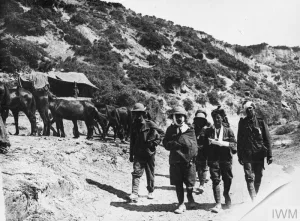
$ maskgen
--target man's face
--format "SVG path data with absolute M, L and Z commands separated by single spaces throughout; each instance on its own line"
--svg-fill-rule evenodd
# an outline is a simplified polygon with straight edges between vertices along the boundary
M 206 119 L 201 117 L 197 117 L 197 119 L 196 117 L 194 121 L 196 126 L 200 128 L 204 127 L 207 121 Z
M 175 119 L 177 124 L 182 124 L 184 122 L 185 118 L 185 116 L 181 114 L 175 114 Z
M 144 112 L 140 111 L 134 111 L 133 113 L 132 111 L 133 120 L 137 122 L 142 122 L 144 118 L 143 115 L 144 117 Z
M 246 109 L 246 113 L 249 118 L 252 118 L 254 115 L 254 108 L 252 107 L 250 107 Z
M 213 119 L 215 127 L 218 128 L 220 128 L 222 124 L 223 120 L 222 117 L 218 114 L 216 115 L 214 115 Z

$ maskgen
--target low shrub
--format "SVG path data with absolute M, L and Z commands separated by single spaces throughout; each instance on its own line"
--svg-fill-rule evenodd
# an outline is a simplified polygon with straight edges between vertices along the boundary
M 282 135 L 287 134 L 295 130 L 298 127 L 294 124 L 285 124 L 287 125 L 283 125 L 277 128 L 275 132 L 276 135 Z
M 76 29 L 69 24 L 69 23 L 61 21 L 56 24 L 58 28 L 62 29 L 65 35 L 64 36 L 64 40 L 68 43 L 72 45 L 81 45 L 79 46 L 86 45 L 91 45 L 90 41 L 86 38 Z
M 204 54 L 199 52 L 195 54 L 192 56 L 196 59 L 202 60 L 204 56 L 202 55 Z
M 12 1 L 0 1 L 0 18 L 2 18 L 8 15 L 10 16 L 14 13 L 23 13 L 24 11 L 16 1 L 10 0 Z
M 246 57 L 250 57 L 253 53 L 253 50 L 251 48 L 243 46 L 237 45 L 235 47 L 235 51 L 239 53 L 240 53 Z
M 213 105 L 220 105 L 219 100 L 219 96 L 217 91 L 213 90 L 213 91 L 207 93 L 207 95 L 209 102 Z
M 80 11 L 81 12 L 79 12 L 72 16 L 70 20 L 69 21 L 75 25 L 81 25 L 87 23 L 88 23 L 89 19 L 88 19 L 87 15 L 86 15 Z
M 168 105 L 173 108 L 174 107 L 179 106 L 180 103 L 179 103 L 178 99 L 174 98 L 176 97 L 171 97 L 171 99 L 169 100 L 167 100 Z
M 206 52 L 206 57 L 211 60 L 216 58 L 216 55 L 210 52 L 208 52 L 207 54 Z
M 47 56 L 47 54 L 42 48 L 31 42 L 30 41 L 9 38 L 2 40 L 0 43 L 0 68 L 5 71 L 10 72 L 15 72 L 20 71 L 23 67 L 28 66 L 31 68 L 36 69 L 39 67 L 39 61 L 42 57 Z
M 275 81 L 279 81 L 281 77 L 280 75 L 276 75 L 274 78 Z
M 126 20 L 130 25 L 143 32 L 152 33 L 150 32 L 155 32 L 156 28 L 156 27 L 152 22 L 148 22 L 145 18 L 141 18 L 134 16 L 128 16 L 126 19 Z
M 112 43 L 119 49 L 126 49 L 130 47 L 127 42 L 128 41 L 124 39 L 117 28 L 113 26 L 109 26 L 104 32 L 105 35 L 108 40 Z
M 126 66 L 127 72 L 127 74 L 131 81 L 135 84 L 137 88 L 142 90 L 149 91 L 154 93 L 158 93 L 162 91 L 162 88 L 160 84 L 160 78 L 161 73 L 157 70 L 152 70 L 147 68 L 137 67 L 131 65 L 127 65 L 129 66 Z
M 233 69 L 239 70 L 247 74 L 250 69 L 250 67 L 246 64 L 238 60 L 234 57 L 232 55 L 226 54 L 224 53 L 219 56 L 219 62 L 224 65 Z
M 73 13 L 75 13 L 77 10 L 77 6 L 73 4 L 63 4 L 63 6 L 62 6 L 65 11 L 70 14 Z M 63 3 L 62 1 L 61 4 Z
M 166 37 L 155 32 L 150 32 L 142 35 L 140 40 L 139 43 L 143 46 L 151 50 L 160 50 L 162 46 L 169 47 L 167 46 L 171 46 L 171 42 Z
M 208 87 L 208 85 L 204 84 L 202 81 L 197 79 L 197 80 L 192 81 L 194 82 L 195 89 L 196 88 L 198 90 L 203 92 L 203 93 L 207 91 Z
M 298 46 L 294 46 L 296 47 L 292 47 L 292 48 L 295 53 L 300 51 L 300 47 Z
M 206 94 L 198 94 L 195 100 L 196 102 L 197 103 L 202 105 L 203 107 L 206 103 L 206 102 L 210 101 L 209 100 Z
M 187 98 L 183 100 L 183 105 L 186 111 L 188 111 L 193 110 L 194 106 L 194 105 L 191 99 L 189 98 Z
M 272 48 L 277 49 L 286 50 L 290 50 L 290 48 L 286 46 L 275 46 Z
M 198 38 L 197 34 L 196 33 L 193 29 L 189 28 L 181 27 L 181 30 L 176 32 L 176 37 L 183 37 L 194 38 Z
M 193 57 L 196 55 L 197 51 L 187 43 L 185 42 L 180 41 L 176 41 L 174 45 L 174 47 L 178 48 L 179 50 L 180 51 L 188 54 Z
M 261 51 L 265 49 L 268 44 L 266 43 L 262 43 L 260 44 L 247 46 L 250 50 L 251 48 L 254 54 L 259 54 Z
M 41 19 L 32 13 L 31 14 L 32 10 L 29 11 L 23 14 L 12 14 L 5 17 L 5 21 L 4 26 L 6 27 L 6 31 L 12 33 L 22 35 L 28 35 L 37 36 L 44 35 L 45 33 L 45 28 L 41 26 Z
M 160 64 L 161 61 L 160 60 L 157 55 L 153 54 L 149 54 L 146 59 L 149 63 L 149 65 L 156 65 Z
M 264 119 L 269 126 L 274 125 L 277 123 L 282 116 L 282 109 L 275 105 L 256 105 L 256 112 L 258 116 Z
M 123 15 L 124 13 L 123 11 L 117 10 L 113 10 L 109 13 L 112 17 L 112 18 L 121 22 L 125 22 L 123 21 L 125 20 Z

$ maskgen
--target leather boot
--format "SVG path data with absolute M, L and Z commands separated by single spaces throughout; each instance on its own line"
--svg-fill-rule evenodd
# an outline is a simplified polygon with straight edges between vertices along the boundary
M 192 209 L 194 209 L 196 206 L 193 196 L 193 188 L 187 188 L 187 196 L 189 207 Z
M 220 188 L 219 184 L 217 185 L 213 185 L 213 190 L 214 198 L 217 204 L 221 203 Z
M 215 207 L 214 207 L 210 210 L 215 213 L 219 213 L 222 208 L 221 205 L 220 187 L 218 183 L 217 185 L 213 185 L 213 192 L 216 203 Z
M 254 185 L 254 182 L 247 182 L 247 186 L 249 194 L 252 200 L 253 201 L 254 201 L 256 197 L 256 193 Z
M 229 193 L 231 185 L 231 180 L 226 180 L 228 181 L 224 182 L 224 190 L 223 195 L 225 199 L 225 203 L 228 209 L 229 208 L 231 207 L 231 199 Z

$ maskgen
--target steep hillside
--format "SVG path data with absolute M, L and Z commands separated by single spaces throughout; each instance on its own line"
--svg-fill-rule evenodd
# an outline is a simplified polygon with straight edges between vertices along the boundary
M 94 96 L 95 101 L 122 106 L 130 106 L 136 101 L 146 101 L 147 106 L 153 109 L 153 115 L 164 121 L 163 113 L 176 104 L 183 104 L 187 110 L 191 111 L 200 106 L 222 104 L 235 113 L 240 113 L 240 101 L 244 99 L 246 92 L 251 94 L 253 100 L 257 101 L 259 112 L 267 119 L 269 124 L 278 123 L 281 118 L 292 120 L 297 115 L 299 106 L 299 63 L 300 47 L 289 48 L 284 46 L 272 47 L 265 43 L 248 46 L 232 45 L 214 38 L 206 33 L 187 27 L 176 25 L 171 21 L 167 21 L 153 16 L 142 16 L 118 3 L 110 3 L 89 0 L 83 1 L 44 0 L 40 1 L 26 0 L 8 0 L 1 2 L 1 20 L 0 67 L 2 71 L 10 74 L 26 72 L 34 70 L 48 71 L 54 68 L 58 70 L 84 72 L 93 83 L 101 89 Z M 282 109 L 282 100 L 290 106 L 291 110 Z

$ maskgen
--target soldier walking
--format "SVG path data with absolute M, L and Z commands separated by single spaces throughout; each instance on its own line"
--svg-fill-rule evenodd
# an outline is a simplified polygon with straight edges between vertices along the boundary
M 164 135 L 164 131 L 157 126 L 153 121 L 145 119 L 146 109 L 142 103 L 136 103 L 133 108 L 132 111 L 133 120 L 130 138 L 130 162 L 133 162 L 132 183 L 132 192 L 129 198 L 132 202 L 136 202 L 139 197 L 138 193 L 139 189 L 140 178 L 143 174 L 145 170 L 146 172 L 148 194 L 148 199 L 153 199 L 154 184 L 155 170 L 155 161 L 156 147 L 161 141 Z
M 167 129 L 163 144 L 166 150 L 170 151 L 169 159 L 170 169 L 170 181 L 171 185 L 175 185 L 178 202 L 178 208 L 174 212 L 178 214 L 183 213 L 186 209 L 184 202 L 184 189 L 183 184 L 187 185 L 186 186 L 188 203 L 191 208 L 195 208 L 195 202 L 192 194 L 194 185 L 195 185 L 196 173 L 195 159 L 198 150 L 196 141 L 195 132 L 193 128 L 187 125 L 187 113 L 183 107 L 178 106 L 173 109 L 171 114 L 169 117 L 174 121 Z
M 212 124 L 205 118 L 207 118 L 207 114 L 205 110 L 200 109 L 196 111 L 194 121 L 195 134 L 196 136 L 198 147 L 198 153 L 196 159 L 196 167 L 200 184 L 198 189 L 199 193 L 203 193 L 204 189 L 204 185 L 207 181 L 207 175 L 208 169 L 207 160 L 205 156 L 204 155 L 205 133 L 207 129 L 212 127 Z
M 221 205 L 220 186 L 221 176 L 223 181 L 224 187 L 223 195 L 225 198 L 225 204 L 229 209 L 231 205 L 231 199 L 229 193 L 232 181 L 233 176 L 232 171 L 232 155 L 236 153 L 236 142 L 234 134 L 230 127 L 224 110 L 219 107 L 217 109 L 213 110 L 211 114 L 214 122 L 214 126 L 206 130 L 207 142 L 204 151 L 207 158 L 212 182 L 213 192 L 216 203 L 215 207 L 210 211 L 217 213 L 222 209 Z
M 247 184 L 248 191 L 252 201 L 254 201 L 259 190 L 261 184 L 261 180 L 263 175 L 264 163 L 264 159 L 267 158 L 267 163 L 271 164 L 273 160 L 272 158 L 272 154 L 270 136 L 267 124 L 265 122 L 262 118 L 257 117 L 255 111 L 255 105 L 250 101 L 245 101 L 243 104 L 244 111 L 246 112 L 246 117 L 240 119 L 238 129 L 237 145 L 238 159 L 239 163 L 244 166 L 245 177 Z

